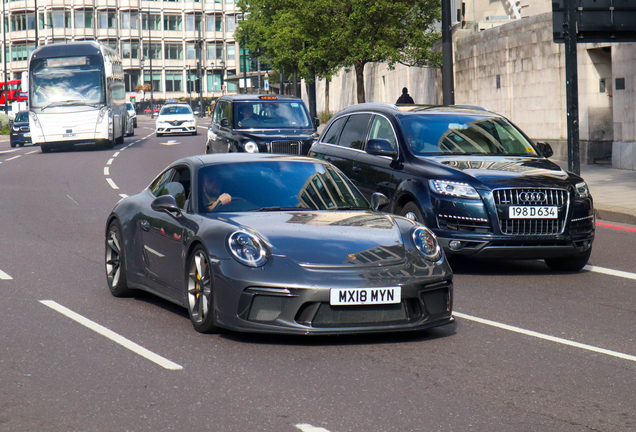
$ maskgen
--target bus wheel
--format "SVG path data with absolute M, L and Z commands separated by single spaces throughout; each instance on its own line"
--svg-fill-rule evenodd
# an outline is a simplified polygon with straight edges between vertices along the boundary
M 105 140 L 104 143 L 104 148 L 108 149 L 112 149 L 114 145 L 114 141 L 109 140 Z
M 126 125 L 122 124 L 122 132 L 121 136 L 115 139 L 115 143 L 118 144 L 122 144 L 124 143 L 124 139 L 126 132 L 125 126 Z
M 41 151 L 43 153 L 49 153 L 51 151 L 51 147 L 47 145 L 43 144 L 40 145 Z

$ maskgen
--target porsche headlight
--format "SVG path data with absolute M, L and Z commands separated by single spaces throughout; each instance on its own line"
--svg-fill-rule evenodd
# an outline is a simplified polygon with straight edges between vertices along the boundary
M 590 195 L 588 187 L 586 183 L 584 182 L 580 182 L 575 185 L 576 193 L 577 197 L 580 198 L 588 198 Z
M 430 180 L 429 183 L 431 190 L 440 194 L 454 196 L 464 198 L 480 199 L 478 192 L 470 185 L 466 183 L 455 182 L 451 181 L 439 180 Z
M 267 251 L 261 240 L 256 236 L 244 231 L 237 231 L 230 235 L 228 239 L 228 245 L 232 255 L 236 260 L 245 265 L 252 267 L 259 267 L 264 265 L 267 260 Z
M 252 141 L 249 141 L 244 144 L 244 148 L 245 152 L 250 153 L 258 153 L 259 151 L 258 147 L 256 143 Z
M 425 259 L 432 261 L 437 261 L 441 258 L 442 252 L 435 235 L 432 231 L 425 227 L 419 227 L 413 228 L 412 235 L 413 241 L 416 247 Z

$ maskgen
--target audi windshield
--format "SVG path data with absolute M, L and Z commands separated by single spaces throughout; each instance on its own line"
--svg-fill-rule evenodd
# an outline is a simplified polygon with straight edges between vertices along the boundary
M 402 126 L 406 142 L 416 156 L 453 155 L 481 155 L 504 156 L 539 156 L 528 139 L 517 129 L 511 124 L 502 118 L 479 115 L 423 115 L 411 114 L 399 116 L 399 120 Z
M 306 108 L 302 101 L 276 101 L 238 102 L 234 104 L 235 109 L 236 129 L 260 129 L 283 128 L 311 128 L 312 124 Z

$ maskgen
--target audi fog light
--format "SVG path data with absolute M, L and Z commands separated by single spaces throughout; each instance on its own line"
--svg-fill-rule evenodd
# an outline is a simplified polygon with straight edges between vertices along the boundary
M 425 258 L 432 261 L 438 261 L 441 257 L 442 253 L 435 235 L 432 231 L 425 227 L 416 227 L 412 233 L 412 238 L 416 247 Z
M 265 264 L 267 260 L 267 252 L 265 247 L 260 239 L 254 235 L 243 231 L 237 231 L 230 235 L 228 239 L 228 246 L 234 258 L 242 264 L 252 267 L 259 267 Z
M 462 183 L 449 181 L 439 180 L 430 180 L 429 183 L 431 189 L 439 194 L 455 196 L 465 198 L 479 199 L 480 197 L 475 188 L 470 185 L 466 183 Z
M 586 183 L 584 182 L 580 182 L 582 183 L 577 183 L 575 186 L 577 196 L 580 198 L 588 198 L 590 195 L 588 187 Z
M 453 240 L 449 242 L 449 245 L 450 249 L 455 250 L 459 250 L 462 246 L 462 242 L 457 240 Z
M 259 152 L 257 144 L 252 141 L 249 141 L 244 144 L 244 146 L 245 152 L 250 153 L 257 153 Z

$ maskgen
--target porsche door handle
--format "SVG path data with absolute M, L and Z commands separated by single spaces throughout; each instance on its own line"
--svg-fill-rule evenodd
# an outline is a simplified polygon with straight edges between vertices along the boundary
M 362 169 L 363 168 L 357 165 L 354 165 L 352 169 L 356 173 L 361 171 Z
M 140 223 L 141 228 L 146 231 L 149 231 L 150 229 L 150 223 L 146 220 L 141 220 Z

